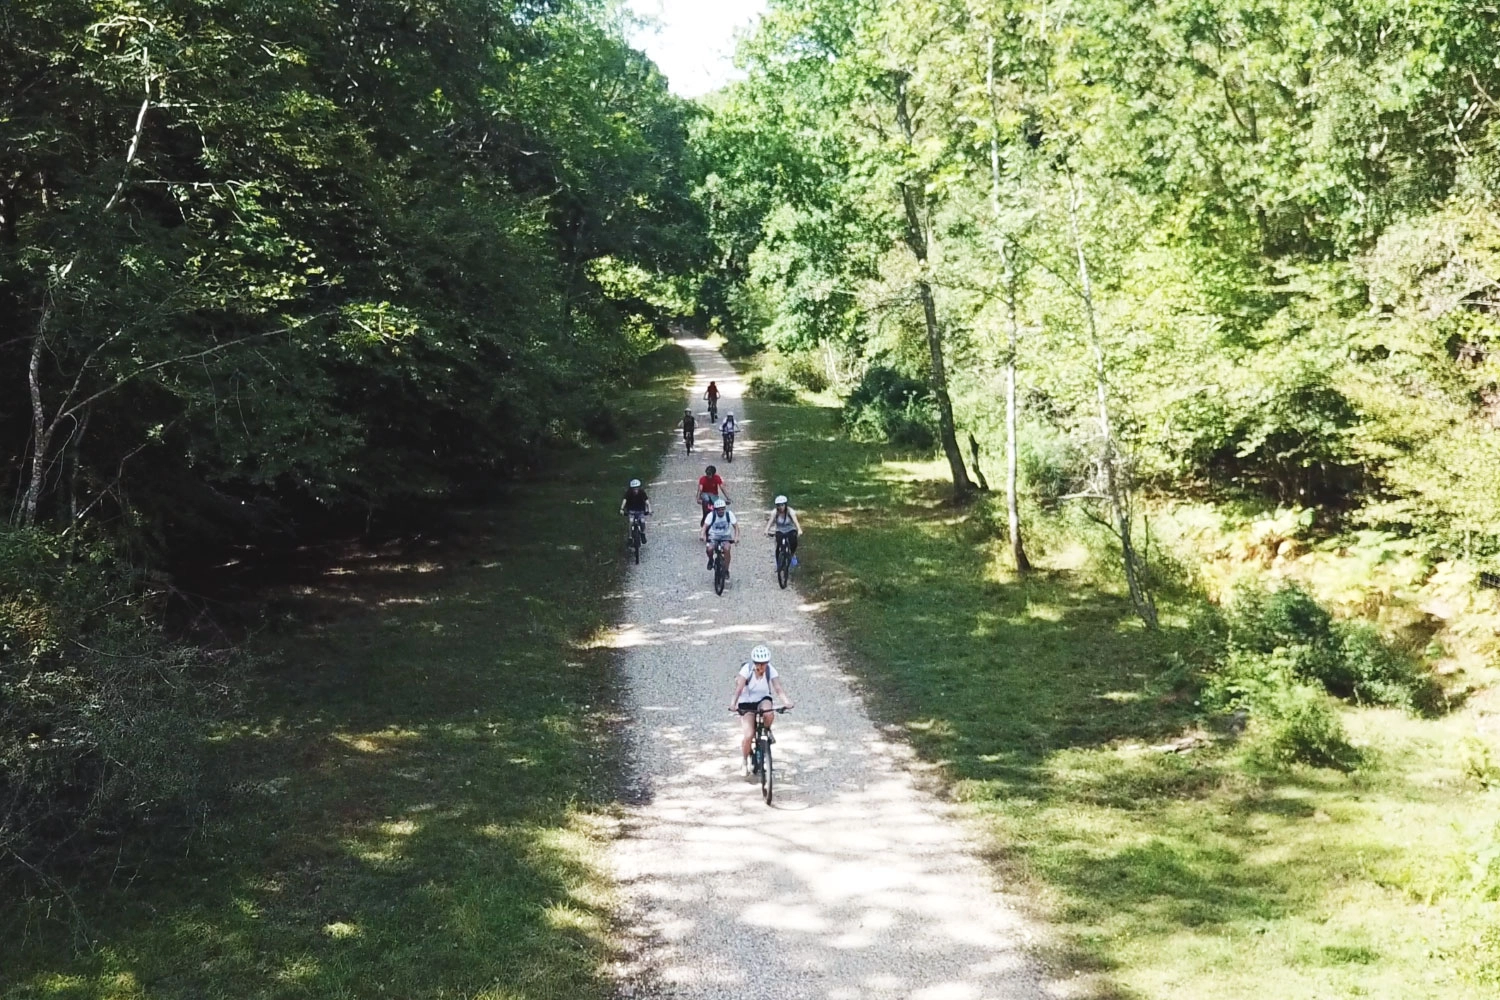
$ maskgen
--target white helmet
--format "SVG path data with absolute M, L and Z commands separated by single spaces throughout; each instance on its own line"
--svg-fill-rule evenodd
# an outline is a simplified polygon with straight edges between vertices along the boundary
M 771 659 L 771 653 L 768 647 L 763 644 L 752 647 L 750 655 L 751 661 L 755 663 L 769 663 Z
M 633 489 L 637 489 L 641 487 L 641 481 L 638 479 L 631 479 L 628 484 L 629 488 Z
M 774 500 L 774 505 L 779 506 L 788 504 L 788 498 L 784 495 L 777 495 Z
M 727 415 L 727 419 L 732 421 L 736 418 L 733 412 L 729 412 Z
M 727 502 L 721 497 L 716 499 L 713 505 L 715 510 L 723 510 L 727 508 Z

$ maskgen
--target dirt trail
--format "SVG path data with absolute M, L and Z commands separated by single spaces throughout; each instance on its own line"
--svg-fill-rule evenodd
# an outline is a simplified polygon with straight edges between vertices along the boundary
M 778 589 L 764 526 L 770 490 L 755 479 L 756 423 L 744 419 L 734 462 L 721 469 L 741 520 L 742 537 L 729 590 L 715 597 L 695 533 L 694 485 L 704 465 L 718 460 L 717 434 L 699 432 L 700 450 L 687 457 L 679 441 L 650 492 L 654 508 L 649 544 L 628 582 L 627 617 L 615 639 L 622 652 L 625 703 L 633 717 L 636 801 L 612 856 L 640 948 L 621 988 L 625 994 L 710 1000 L 1028 1000 L 1051 995 L 1023 951 L 1026 926 L 1002 901 L 957 820 L 933 797 L 917 788 L 901 762 L 910 756 L 877 733 L 796 591 Z M 733 673 L 758 641 L 768 642 L 797 708 L 777 723 L 777 799 L 772 809 L 739 773 L 736 720 L 727 710 Z M 725 390 L 720 412 L 739 411 L 740 381 L 722 356 L 700 341 L 684 341 L 697 370 L 693 405 L 703 419 L 701 392 L 711 377 Z M 806 558 L 817 559 L 817 512 L 807 512 Z

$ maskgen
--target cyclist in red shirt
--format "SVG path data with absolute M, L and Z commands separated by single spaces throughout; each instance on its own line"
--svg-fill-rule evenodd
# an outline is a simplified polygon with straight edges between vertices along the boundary
M 717 474 L 716 466 L 708 465 L 704 475 L 700 477 L 697 484 L 696 497 L 702 509 L 700 524 L 706 519 L 713 506 L 715 500 L 722 497 L 727 503 L 729 499 L 723 478 Z

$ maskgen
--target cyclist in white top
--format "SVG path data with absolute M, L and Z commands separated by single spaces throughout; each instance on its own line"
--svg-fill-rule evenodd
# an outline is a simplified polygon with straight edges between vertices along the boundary
M 777 495 L 774 501 L 774 508 L 769 517 L 765 531 L 767 536 L 785 535 L 789 554 L 795 556 L 799 537 L 802 530 L 797 514 L 789 505 L 786 495 Z
M 743 664 L 737 673 L 730 709 L 739 713 L 741 720 L 742 736 L 741 747 L 743 772 L 749 774 L 751 769 L 749 758 L 754 737 L 755 715 L 759 709 L 765 725 L 769 727 L 774 724 L 775 712 L 771 710 L 773 703 L 773 693 L 781 699 L 784 708 L 789 709 L 795 706 L 781 684 L 778 671 L 771 665 L 771 653 L 763 643 L 752 648 L 750 661 Z
M 725 572 L 727 580 L 732 554 L 732 544 L 739 542 L 739 528 L 735 514 L 729 510 L 722 496 L 714 502 L 712 512 L 704 521 L 701 530 L 701 536 L 705 544 L 705 550 L 708 561 L 707 568 L 713 569 L 713 556 L 715 547 L 723 544 Z

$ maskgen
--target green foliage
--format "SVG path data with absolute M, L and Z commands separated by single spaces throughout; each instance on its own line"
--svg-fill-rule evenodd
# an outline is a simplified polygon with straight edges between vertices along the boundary
M 846 399 L 843 411 L 844 428 L 854 439 L 869 442 L 885 442 L 915 451 L 931 451 L 937 443 L 937 423 L 932 393 L 928 384 L 889 367 L 878 365 L 869 368 Z
M 768 371 L 752 375 L 747 383 L 746 394 L 751 398 L 768 402 L 785 404 L 796 402 L 798 397 L 796 387 L 777 373 Z
M 1228 616 L 1229 644 L 1241 657 L 1227 672 L 1233 686 L 1256 674 L 1270 684 L 1283 674 L 1288 681 L 1315 684 L 1336 697 L 1359 703 L 1393 705 L 1430 710 L 1436 707 L 1440 695 L 1432 678 L 1408 657 L 1393 648 L 1370 623 L 1337 621 L 1300 587 L 1290 584 L 1268 591 L 1250 584 L 1237 589 Z
M 809 392 L 820 393 L 828 390 L 831 383 L 826 369 L 817 355 L 811 352 L 796 352 L 782 358 L 779 366 L 789 380 Z
M 0 478 L 22 524 L 68 526 L 77 510 L 161 552 L 250 539 L 259 532 L 305 530 L 434 497 L 538 461 L 545 444 L 603 428 L 591 404 L 654 343 L 667 318 L 688 311 L 705 222 L 690 193 L 697 171 L 686 138 L 692 113 L 592 0 L 446 0 L 420 5 L 374 0 L 355 18 L 338 6 L 54 0 L 9 9 L 0 39 L 0 176 L 0 306 L 16 333 L 0 342 L 0 361 L 15 390 L 0 397 L 0 429 L 15 446 Z
M 120 569 L 119 553 L 103 545 L 81 550 L 37 529 L 0 531 L 0 858 L 0 876 L 12 872 L 18 859 L 37 872 L 90 850 L 89 837 L 191 804 L 203 763 L 208 728 L 223 706 L 232 678 L 233 661 L 165 636 L 155 621 L 157 609 L 142 585 Z
M 1029 421 L 1020 429 L 1017 456 L 1019 476 L 1026 491 L 1034 501 L 1046 508 L 1055 507 L 1064 496 L 1072 492 L 1086 477 L 1090 459 L 1074 439 L 1053 425 L 1040 421 Z
M 1248 736 L 1249 759 L 1260 765 L 1275 768 L 1298 764 L 1344 771 L 1354 770 L 1361 763 L 1362 755 L 1351 744 L 1334 702 L 1318 688 L 1305 684 L 1269 685 L 1254 702 L 1255 714 Z

